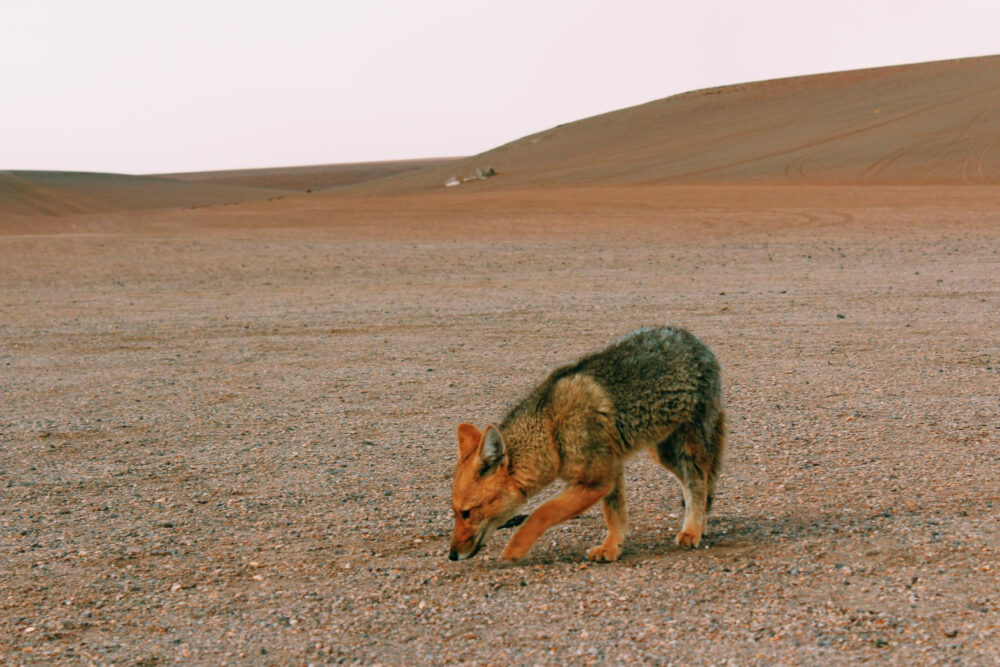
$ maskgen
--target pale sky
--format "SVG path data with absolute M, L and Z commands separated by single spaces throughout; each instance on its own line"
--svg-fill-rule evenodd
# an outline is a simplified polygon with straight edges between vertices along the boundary
M 91 0 L 0 0 L 0 168 L 148 173 L 317 164 L 474 154 L 562 123 L 700 88 L 803 74 L 1000 53 L 1000 0 L 658 0 L 327 0 L 177 0 L 170 2 Z

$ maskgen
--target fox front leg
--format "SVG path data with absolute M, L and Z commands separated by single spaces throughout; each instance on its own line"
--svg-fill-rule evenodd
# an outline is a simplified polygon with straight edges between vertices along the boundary
M 510 562 L 515 562 L 524 558 L 532 546 L 543 533 L 554 525 L 579 515 L 607 495 L 612 487 L 611 483 L 598 486 L 587 486 L 576 484 L 568 485 L 560 494 L 538 507 L 525 521 L 510 540 L 502 555 L 503 559 Z
M 589 560 L 600 562 L 611 562 L 617 560 L 621 553 L 621 549 L 627 525 L 627 516 L 625 506 L 624 467 L 620 464 L 616 473 L 614 486 L 602 499 L 603 510 L 608 530 L 606 538 L 603 544 L 590 550 L 587 555 Z

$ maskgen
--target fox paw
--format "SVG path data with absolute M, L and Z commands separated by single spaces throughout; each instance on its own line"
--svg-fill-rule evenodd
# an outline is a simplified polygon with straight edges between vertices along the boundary
M 701 533 L 687 528 L 677 535 L 676 542 L 678 546 L 692 548 L 697 547 L 701 539 Z
M 501 557 L 503 561 L 510 563 L 516 563 L 522 560 L 526 555 L 526 551 L 508 546 L 503 552 Z
M 587 556 L 588 560 L 598 562 L 612 562 L 617 560 L 621 553 L 621 547 L 618 545 L 611 545 L 604 544 L 589 550 Z

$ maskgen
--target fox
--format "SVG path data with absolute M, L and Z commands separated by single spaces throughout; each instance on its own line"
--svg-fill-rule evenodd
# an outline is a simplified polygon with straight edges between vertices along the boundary
M 464 422 L 457 426 L 458 458 L 453 481 L 454 528 L 448 558 L 455 562 L 474 557 L 497 528 L 505 525 L 529 499 L 559 478 L 565 488 L 526 517 L 501 553 L 506 562 L 521 561 L 543 533 L 556 524 L 576 517 L 600 501 L 608 531 L 603 543 L 587 551 L 589 561 L 614 562 L 621 556 L 627 524 L 623 464 L 643 449 L 680 481 L 685 515 L 675 543 L 682 547 L 696 548 L 707 531 L 706 523 L 726 447 L 727 433 L 720 367 L 713 352 L 693 334 L 679 327 L 661 326 L 636 329 L 602 350 L 555 369 L 501 420 L 482 429 Z

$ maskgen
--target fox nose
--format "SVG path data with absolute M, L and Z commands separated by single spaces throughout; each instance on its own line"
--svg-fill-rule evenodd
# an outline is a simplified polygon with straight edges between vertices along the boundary
M 453 561 L 457 561 L 459 558 L 458 554 L 455 550 L 451 550 L 449 553 L 449 560 Z

